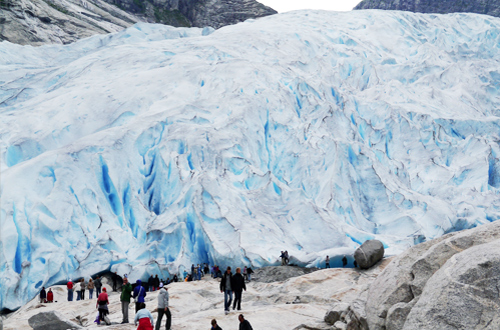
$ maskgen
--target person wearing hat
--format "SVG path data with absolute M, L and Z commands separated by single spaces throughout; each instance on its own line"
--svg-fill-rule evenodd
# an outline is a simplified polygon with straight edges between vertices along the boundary
M 133 289 L 131 284 L 128 282 L 128 278 L 124 276 L 123 280 L 122 291 L 120 298 L 122 309 L 122 324 L 127 323 L 129 323 L 128 314 L 130 301 Z
M 160 291 L 158 297 L 158 318 L 156 323 L 155 330 L 159 330 L 161 325 L 161 321 L 164 314 L 166 314 L 167 319 L 166 321 L 166 325 L 165 329 L 170 330 L 171 326 L 171 313 L 169 309 L 169 297 L 168 288 L 161 283 L 160 284 Z

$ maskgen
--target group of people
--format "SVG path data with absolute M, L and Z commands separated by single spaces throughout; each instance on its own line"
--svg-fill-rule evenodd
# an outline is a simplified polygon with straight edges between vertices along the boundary
M 249 321 L 244 318 L 243 314 L 240 314 L 238 317 L 239 323 L 240 321 L 239 330 L 254 330 L 249 322 Z M 211 326 L 211 330 L 222 330 L 222 329 L 217 323 L 216 319 L 213 319 L 211 322 L 212 328 Z
M 87 284 L 83 278 L 73 283 L 70 279 L 67 283 L 68 297 L 68 301 L 73 301 L 74 292 L 76 291 L 77 295 L 76 301 L 85 299 L 85 291 L 88 290 L 89 292 L 89 299 L 93 298 L 94 288 L 96 292 L 97 297 L 101 292 L 102 284 L 101 279 L 98 275 L 95 281 L 91 278 L 89 280 Z
M 281 264 L 282 266 L 290 264 L 289 263 L 289 255 L 288 251 L 281 251 L 280 257 L 281 259 Z
M 325 259 L 325 268 L 330 268 L 330 259 L 328 255 L 327 255 Z M 341 260 L 344 268 L 347 266 L 348 262 L 347 257 L 346 258 L 345 254 Z M 357 263 L 355 259 L 353 262 L 353 264 L 355 268 L 357 267 Z
M 48 292 L 46 292 L 45 287 L 42 287 L 42 289 L 39 295 L 40 301 L 40 303 L 50 303 L 54 302 L 54 297 L 51 289 L 50 287 Z

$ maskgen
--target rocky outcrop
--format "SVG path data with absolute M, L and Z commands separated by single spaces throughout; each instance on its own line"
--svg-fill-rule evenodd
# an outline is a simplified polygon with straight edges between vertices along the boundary
M 70 321 L 65 319 L 60 313 L 53 311 L 47 312 L 42 312 L 33 316 L 29 318 L 28 322 L 31 327 L 35 330 L 57 330 L 78 329 L 82 329 L 82 327 Z
M 141 18 L 131 15 L 120 9 L 101 0 L 0 0 L 0 40 L 6 40 L 17 44 L 38 46 L 49 43 L 66 44 L 96 34 L 103 34 L 119 31 L 142 20 Z
M 295 277 L 301 276 L 319 270 L 316 268 L 308 268 L 296 266 L 270 266 L 268 267 L 263 267 L 255 270 L 255 272 L 252 276 L 252 281 L 268 283 L 276 282 L 280 281 L 284 281 L 290 278 Z
M 354 258 L 361 269 L 368 269 L 374 265 L 383 258 L 384 254 L 384 247 L 381 241 L 375 240 L 369 240 L 364 242 L 361 246 L 357 248 L 354 254 Z
M 500 279 L 500 221 L 472 229 L 450 234 L 434 240 L 420 244 L 411 248 L 393 260 L 378 277 L 370 287 L 366 307 L 367 320 L 370 330 L 421 329 L 498 329 L 500 318 L 498 311 L 499 292 L 497 286 Z
M 138 22 L 162 23 L 178 27 L 202 27 L 209 26 L 216 28 L 240 22 L 250 18 L 255 18 L 275 14 L 274 10 L 261 4 L 254 0 L 156 0 L 152 1 L 140 0 L 0 0 L 0 40 L 6 40 L 17 44 L 38 46 L 49 43 L 66 44 L 96 34 L 104 34 L 119 31 Z
M 371 9 L 398 10 L 425 13 L 437 13 L 442 14 L 460 12 L 484 14 L 500 17 L 500 3 L 492 0 L 465 0 L 461 1 L 449 0 L 371 0 L 362 0 L 354 9 Z

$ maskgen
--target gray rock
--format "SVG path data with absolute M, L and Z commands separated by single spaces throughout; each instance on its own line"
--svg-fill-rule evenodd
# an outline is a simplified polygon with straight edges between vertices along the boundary
M 325 314 L 324 321 L 329 324 L 333 325 L 342 318 L 342 314 L 345 314 L 349 308 L 349 304 L 345 303 L 337 303 Z
M 217 28 L 255 18 L 276 14 L 276 11 L 253 0 L 188 0 L 184 1 L 172 0 L 94 0 L 90 1 L 70 0 L 1 0 L 0 5 L 0 41 L 5 40 L 19 44 L 36 46 L 51 43 L 67 44 L 83 38 L 98 34 L 105 34 L 122 30 L 138 22 L 161 23 L 179 27 L 204 27 L 209 26 Z
M 440 238 L 414 246 L 394 259 L 377 278 L 370 287 L 366 307 L 367 319 L 370 330 L 379 330 L 386 329 L 390 326 L 397 330 L 404 323 L 406 328 L 406 317 L 416 313 L 412 310 L 422 305 L 421 296 L 426 289 L 430 295 L 434 289 L 428 282 L 449 260 L 456 260 L 453 256 L 464 253 L 469 249 L 476 246 L 492 242 L 500 238 L 500 222 L 495 222 L 472 229 L 446 235 Z M 439 329 L 428 313 L 430 327 L 423 326 L 419 329 Z M 473 329 L 479 318 L 476 323 L 472 323 L 460 329 Z M 459 308 L 456 302 L 448 304 L 451 309 Z M 492 303 L 488 301 L 483 299 L 483 303 Z M 408 308 L 412 309 L 408 314 Z M 449 277 L 450 282 L 453 277 Z
M 353 9 L 373 9 L 398 10 L 425 13 L 437 13 L 442 14 L 460 12 L 464 12 L 493 15 L 492 16 L 500 17 L 500 3 L 495 1 L 473 0 L 463 0 L 461 1 L 449 0 L 379 0 L 363 0 Z
M 374 265 L 383 258 L 384 254 L 384 249 L 383 245 L 380 241 L 376 240 L 369 240 L 365 242 L 355 251 L 354 256 L 355 259 L 361 269 L 368 269 Z
M 346 330 L 347 328 L 347 324 L 340 321 L 336 321 L 334 325 L 334 329 L 339 330 Z
M 75 323 L 65 319 L 61 314 L 55 311 L 50 311 L 48 312 L 43 312 L 35 315 L 28 319 L 29 325 L 35 330 L 56 330 L 79 329 L 84 329 Z
M 271 266 L 269 267 L 264 267 L 256 269 L 252 277 L 252 281 L 268 283 L 280 281 L 284 281 L 290 278 L 295 277 L 301 276 L 319 270 L 316 268 L 308 268 L 296 266 Z
M 451 330 L 460 329 L 478 330 L 483 329 L 500 329 L 500 318 L 498 301 L 499 297 L 498 283 L 500 282 L 500 239 L 495 241 L 470 248 L 451 257 L 428 281 L 418 301 L 411 310 L 402 329 L 406 330 L 429 329 Z

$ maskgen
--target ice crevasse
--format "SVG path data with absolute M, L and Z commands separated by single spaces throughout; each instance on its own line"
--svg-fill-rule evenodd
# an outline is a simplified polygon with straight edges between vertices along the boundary
M 218 29 L 183 29 L 141 23 L 119 33 L 88 38 L 69 45 L 49 45 L 36 48 L 0 42 L 0 154 L 1 158 L 0 249 L 0 309 L 15 309 L 37 294 L 41 287 L 110 269 L 137 279 L 158 273 L 164 278 L 198 263 L 258 267 L 276 263 L 280 250 L 288 250 L 296 264 L 318 267 L 326 256 L 350 255 L 365 239 L 381 239 L 390 254 L 395 254 L 415 244 L 450 232 L 479 225 L 499 219 L 500 158 L 500 66 L 500 18 L 471 14 L 431 15 L 384 11 L 360 11 L 341 13 L 322 11 L 295 11 Z

